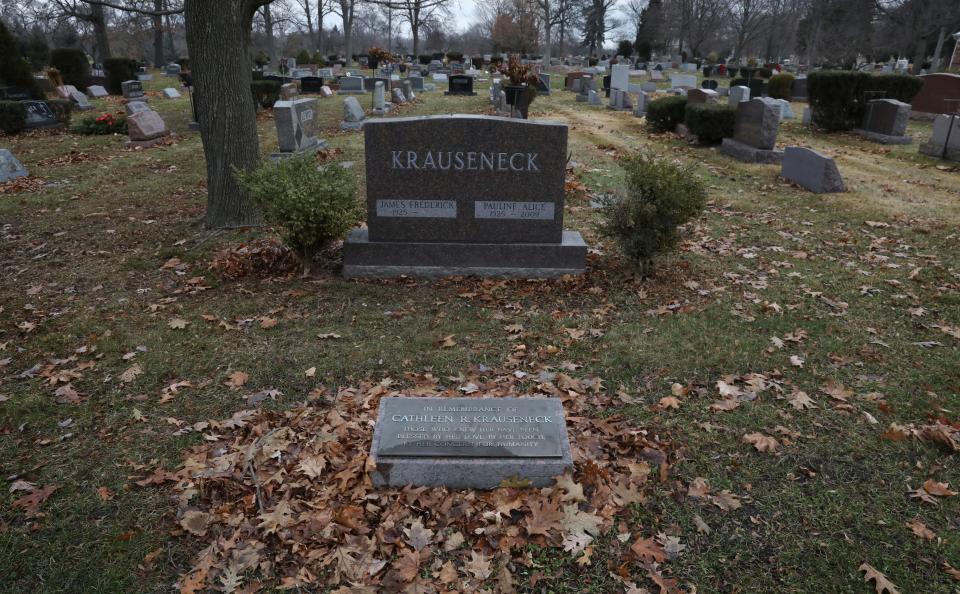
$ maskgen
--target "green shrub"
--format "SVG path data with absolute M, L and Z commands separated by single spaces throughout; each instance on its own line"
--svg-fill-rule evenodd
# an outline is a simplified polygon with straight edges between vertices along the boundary
M 766 79 L 772 78 L 773 74 L 773 70 L 767 67 L 763 67 L 758 69 L 755 76 Z
M 690 166 L 678 166 L 649 154 L 640 154 L 622 162 L 626 175 L 626 192 L 623 196 L 607 199 L 603 207 L 603 220 L 601 231 L 616 242 L 627 257 L 636 263 L 642 274 L 647 275 L 652 269 L 652 259 L 657 254 L 675 247 L 680 238 L 679 226 L 694 218 L 703 210 L 706 200 L 706 191 L 703 184 L 694 174 Z
M 174 62 L 180 66 L 182 71 L 189 70 L 190 61 L 189 58 L 179 58 Z
M 253 94 L 255 104 L 263 108 L 272 108 L 275 103 L 280 97 L 281 82 L 273 80 L 257 80 L 251 82 L 251 90 Z
M 122 83 L 129 80 L 137 80 L 136 75 L 139 69 L 137 62 L 133 59 L 116 57 L 105 59 L 103 65 L 107 80 L 106 87 L 109 93 L 115 95 L 122 95 Z
M 0 101 L 0 131 L 10 135 L 19 133 L 26 128 L 26 110 L 22 103 L 15 101 Z
M 769 81 L 768 88 L 768 93 L 771 98 L 790 100 L 792 99 L 792 89 L 794 81 L 794 76 L 790 74 L 784 73 L 772 76 Z
M 909 103 L 919 91 L 923 83 L 922 79 L 914 76 L 902 74 L 892 74 L 870 75 L 865 73 L 849 71 L 820 71 L 811 73 L 808 77 L 808 97 L 813 112 L 812 116 L 814 124 L 829 131 L 847 130 L 861 125 L 867 98 L 887 98 Z
M 308 50 L 302 48 L 295 57 L 296 61 L 298 65 L 303 64 L 307 64 L 311 63 L 312 57 Z
M 685 109 L 687 101 L 685 97 L 677 96 L 668 96 L 651 101 L 647 107 L 646 120 L 651 129 L 656 132 L 664 132 L 673 131 L 679 123 L 683 122 L 685 115 Z
M 82 89 L 87 87 L 90 77 L 90 65 L 84 51 L 78 48 L 55 48 L 50 55 L 50 60 L 51 66 L 57 69 L 61 75 L 65 84 L 75 86 Z
M 58 122 L 67 126 L 69 125 L 71 120 L 74 109 L 74 104 L 72 100 L 66 99 L 57 99 L 53 100 L 48 100 L 47 103 L 53 112 Z
M 312 154 L 287 158 L 277 163 L 267 161 L 253 171 L 234 170 L 237 180 L 260 209 L 267 224 L 280 227 L 283 240 L 301 259 L 305 276 L 309 274 L 313 257 L 321 250 L 342 237 L 359 221 L 363 211 L 356 197 L 356 185 L 353 172 L 334 164 L 319 169 Z
M 13 34 L 9 31 L 2 21 L 0 21 L 0 80 L 6 85 L 21 87 L 28 90 L 32 98 L 39 99 L 42 95 L 37 82 L 32 73 L 30 64 L 21 58 L 17 41 Z
M 71 130 L 75 133 L 85 135 L 128 134 L 126 117 L 122 115 L 116 115 L 108 113 L 97 116 L 85 116 L 75 123 Z
M 733 136 L 736 106 L 715 104 L 686 104 L 684 123 L 691 133 L 695 134 L 701 143 L 719 143 L 724 138 Z

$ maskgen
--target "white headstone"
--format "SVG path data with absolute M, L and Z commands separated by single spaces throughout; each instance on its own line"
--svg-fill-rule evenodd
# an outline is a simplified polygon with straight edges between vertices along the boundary
M 611 79 L 610 86 L 611 90 L 616 89 L 624 91 L 628 90 L 630 66 L 627 64 L 617 64 L 612 67 L 611 74 Z
M 736 105 L 741 102 L 750 100 L 750 88 L 745 86 L 735 86 L 730 88 L 729 92 L 728 101 L 729 105 Z

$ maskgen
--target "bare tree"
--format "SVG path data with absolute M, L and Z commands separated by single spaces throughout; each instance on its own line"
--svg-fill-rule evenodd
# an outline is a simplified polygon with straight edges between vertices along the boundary
M 734 60 L 742 57 L 745 47 L 759 38 L 771 23 L 766 12 L 769 7 L 769 0 L 730 0 L 731 25 L 734 33 Z
M 367 0 L 373 4 L 385 7 L 390 11 L 395 10 L 399 11 L 403 20 L 410 27 L 413 47 L 412 52 L 414 56 L 418 54 L 422 31 L 432 22 L 439 18 L 449 16 L 449 8 L 450 0 Z
M 95 2 L 87 2 L 80 0 L 54 0 L 54 5 L 61 14 L 88 24 L 92 27 L 94 35 L 94 56 L 97 61 L 102 61 L 111 56 L 110 44 L 107 27 L 107 16 L 104 3 Z

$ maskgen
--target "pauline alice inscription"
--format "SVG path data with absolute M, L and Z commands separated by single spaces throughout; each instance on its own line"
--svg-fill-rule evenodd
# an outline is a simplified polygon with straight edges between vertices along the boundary
M 489 404 L 477 399 L 386 398 L 381 400 L 381 413 L 377 428 L 379 439 L 377 452 L 378 456 L 535 457 L 557 457 L 563 455 L 560 446 L 564 420 L 558 401 L 547 399 L 488 399 L 494 402 Z

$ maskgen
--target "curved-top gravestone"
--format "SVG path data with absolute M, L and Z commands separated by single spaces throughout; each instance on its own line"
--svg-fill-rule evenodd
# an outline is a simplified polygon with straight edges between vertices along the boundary
M 345 248 L 344 273 L 348 276 L 395 276 L 401 274 L 423 276 L 476 275 L 541 277 L 583 272 L 585 265 L 586 247 L 579 233 L 563 231 L 564 188 L 568 130 L 566 124 L 485 116 L 453 115 L 387 119 L 368 122 L 365 128 L 368 228 L 352 233 Z

